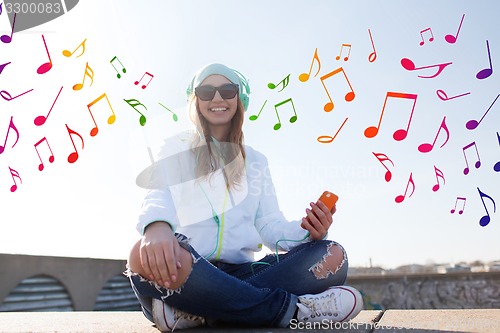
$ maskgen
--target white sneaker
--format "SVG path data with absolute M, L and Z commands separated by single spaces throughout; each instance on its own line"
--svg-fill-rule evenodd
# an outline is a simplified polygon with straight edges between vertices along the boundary
M 205 323 L 205 319 L 203 317 L 192 315 L 174 308 L 168 305 L 162 301 L 158 299 L 152 299 L 152 305 L 153 319 L 157 329 L 163 332 L 172 332 L 176 329 L 186 329 L 195 327 L 203 325 Z
M 297 297 L 299 301 L 297 304 L 298 310 L 296 319 L 300 322 L 320 322 L 325 319 L 335 322 L 340 322 L 347 321 L 355 317 L 363 308 L 363 300 L 361 294 L 354 288 L 346 286 L 336 286 L 330 288 L 323 292 L 318 294 L 308 294 Z

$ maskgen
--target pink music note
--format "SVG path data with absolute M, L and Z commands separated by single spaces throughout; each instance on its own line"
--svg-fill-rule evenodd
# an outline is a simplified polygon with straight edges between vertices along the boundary
M 121 62 L 115 55 L 110 61 L 110 63 L 113 67 L 117 73 L 117 78 L 120 79 L 121 77 L 121 75 L 114 65 L 113 63 L 114 61 L 118 61 L 118 62 L 122 68 L 122 72 L 125 74 L 126 73 L 126 69 Z
M 377 126 L 372 126 L 365 129 L 364 134 L 366 138 L 371 138 L 375 137 L 378 133 L 380 128 L 388 98 L 399 98 L 413 100 L 413 103 L 409 118 L 408 124 L 406 130 L 402 129 L 396 130 L 393 134 L 393 138 L 398 141 L 404 140 L 407 136 L 412 119 L 417 99 L 418 95 L 416 94 L 412 94 L 396 92 L 387 92 L 382 109 L 379 121 Z
M 471 93 L 469 92 L 457 95 L 452 97 L 448 97 L 446 93 L 442 90 L 440 89 L 436 91 L 437 96 L 442 100 L 445 101 L 457 98 L 468 95 Z
M 458 210 L 458 214 L 462 214 L 464 210 L 466 202 L 466 198 L 462 197 L 457 197 L 456 200 L 453 210 L 452 208 L 450 212 L 452 214 L 454 214 L 457 208 L 458 201 L 462 201 L 463 203 L 462 209 Z
M 109 116 L 107 121 L 110 125 L 114 123 L 116 119 L 116 116 L 108 98 L 106 94 L 107 93 L 104 93 L 87 105 L 90 114 L 95 125 L 95 127 L 90 131 L 90 135 L 95 137 L 98 133 L 98 127 L 93 115 L 91 111 L 91 107 L 92 107 L 97 103 L 104 98 L 105 98 L 107 102 L 112 114 Z
M 5 67 L 11 63 L 12 62 L 10 62 L 0 65 L 0 75 L 2 73 Z
M 77 48 L 72 52 L 71 52 L 68 50 L 63 50 L 62 53 L 65 57 L 71 57 L 77 50 L 81 48 L 82 50 L 80 54 L 76 56 L 76 58 L 80 57 L 85 51 L 85 45 L 86 39 L 84 39 L 82 43 L 77 46 Z
M 342 124 L 333 137 L 326 135 L 319 136 L 317 139 L 318 142 L 323 143 L 329 143 L 333 142 L 347 121 L 348 119 L 347 117 Z
M 492 103 L 486 111 L 479 121 L 473 119 L 468 121 L 466 124 L 466 128 L 470 130 L 473 130 L 478 127 L 478 126 L 490 110 L 497 100 L 499 98 L 500 94 L 498 94 Z
M 146 117 L 135 107 L 137 106 L 141 106 L 145 109 L 147 110 L 146 106 L 139 102 L 138 100 L 134 99 L 130 99 L 128 100 L 124 99 L 125 102 L 133 108 L 137 112 L 141 115 L 139 121 L 140 125 L 143 126 L 146 124 Z
M 41 172 L 44 168 L 44 166 L 43 161 L 40 154 L 38 150 L 38 146 L 43 142 L 45 142 L 46 143 L 51 155 L 49 158 L 49 162 L 52 163 L 54 162 L 54 156 L 50 146 L 46 137 L 44 137 L 35 144 L 34 145 L 35 149 L 40 160 L 40 164 L 39 164 L 38 168 Z
M 410 183 L 412 186 L 412 190 L 409 196 L 407 197 L 411 197 L 414 192 L 415 188 L 415 184 L 412 177 L 412 173 L 410 173 L 410 176 L 405 190 L 404 195 L 399 195 L 395 198 L 395 202 L 398 203 L 399 203 L 403 202 L 406 197 Z
M 153 79 L 154 75 L 151 74 L 147 72 L 145 72 L 139 81 L 135 81 L 134 84 L 137 85 L 141 82 L 143 78 L 147 75 L 150 77 L 148 83 L 144 85 L 141 86 L 142 89 L 144 89 L 148 86 L 152 79 Z
M 493 72 L 491 56 L 490 52 L 489 43 L 487 39 L 486 41 L 487 49 L 489 61 L 489 68 L 486 68 L 481 70 L 476 74 L 476 78 L 479 79 L 484 79 L 490 77 Z
M 16 191 L 18 186 L 17 185 L 16 181 L 14 177 L 17 177 L 22 185 L 22 180 L 18 172 L 10 167 L 8 167 L 10 171 L 12 178 L 14 182 L 10 189 L 11 192 L 15 192 Z
M 425 44 L 424 37 L 424 33 L 429 32 L 431 36 L 430 38 L 429 36 L 429 42 L 432 42 L 434 39 L 433 33 L 431 28 L 427 28 L 421 31 L 420 32 L 421 37 L 422 41 L 419 43 L 421 47 L 422 46 Z
M 500 161 L 498 161 L 494 166 L 494 171 L 499 172 L 500 172 Z M 499 145 L 500 145 L 500 136 L 499 132 L 495 133 L 497 134 L 497 137 Z
M 342 72 L 350 88 L 350 92 L 349 92 L 345 95 L 345 99 L 348 103 L 349 102 L 355 99 L 355 94 L 346 74 L 342 67 L 339 67 L 339 68 L 335 70 L 320 77 L 321 82 L 326 92 L 330 102 L 326 103 L 324 106 L 324 110 L 325 112 L 329 112 L 333 110 L 334 109 L 334 105 L 332 99 L 326 86 L 324 82 L 327 79 L 341 72 Z
M 374 44 L 372 36 L 370 29 L 368 29 L 368 31 L 372 46 L 373 50 L 373 51 L 368 57 L 369 62 L 374 62 L 376 59 L 377 55 Z
M 438 67 L 438 71 L 433 75 L 429 76 L 424 76 L 418 75 L 418 77 L 423 78 L 433 78 L 438 76 L 448 65 L 452 64 L 452 62 L 445 63 L 427 66 L 420 67 L 416 67 L 413 61 L 407 58 L 403 58 L 401 61 L 401 64 L 406 70 L 411 71 L 424 69 Z
M 392 178 L 392 174 L 388 167 L 383 163 L 386 161 L 387 161 L 391 163 L 394 168 L 394 164 L 392 160 L 386 155 L 382 153 L 378 153 L 372 152 L 372 153 L 384 167 L 386 169 L 385 178 L 386 182 L 390 182 L 390 181 Z
M 80 90 L 82 89 L 85 82 L 85 80 L 87 76 L 89 77 L 91 81 L 90 86 L 92 86 L 93 82 L 94 75 L 94 71 L 92 69 L 88 64 L 88 62 L 87 61 L 83 78 L 81 83 L 78 83 L 73 86 L 73 90 Z
M 48 113 L 46 116 L 42 115 L 39 116 L 35 118 L 34 123 L 36 126 L 40 126 L 44 124 L 49 116 L 60 94 L 63 88 L 63 86 L 62 86 L 59 91 Z
M 437 183 L 432 187 L 432 190 L 435 192 L 439 190 L 440 189 L 439 178 L 441 178 L 443 182 L 443 186 L 445 184 L 445 180 L 444 173 L 434 165 L 436 179 Z
M 310 67 L 310 69 L 308 73 L 303 73 L 299 75 L 299 79 L 301 82 L 305 82 L 309 80 L 312 70 L 314 64 L 316 61 L 318 65 L 318 69 L 315 75 L 313 76 L 315 77 L 318 75 L 321 68 L 321 63 L 317 52 L 318 50 L 316 47 L 315 51 Z
M 475 141 L 463 147 L 463 152 L 466 164 L 466 167 L 463 171 L 464 175 L 467 175 L 469 172 L 470 171 L 468 162 L 466 154 L 466 150 L 472 147 L 474 147 L 476 152 L 477 158 L 477 160 L 474 165 L 476 169 L 480 167 L 481 165 L 480 157 L 478 151 L 477 145 L 476 145 Z
M 10 101 L 19 97 L 32 91 L 34 90 L 32 89 L 29 90 L 16 96 L 12 97 L 8 92 L 4 90 L 0 91 L 0 97 L 1 95 L 3 99 L 7 101 Z
M 338 56 L 336 56 L 336 60 L 340 60 L 343 50 L 344 47 L 348 48 L 348 53 L 346 57 L 344 57 L 344 61 L 348 61 L 349 59 L 350 54 L 352 46 L 351 44 L 341 44 L 341 46 L 340 51 Z
M 6 35 L 2 35 L 0 38 L 0 40 L 4 43 L 9 43 L 13 40 L 12 39 L 14 31 L 15 24 L 16 18 L 17 13 L 14 12 L 14 16 L 12 26 L 12 30 L 10 36 Z
M 39 66 L 38 70 L 37 68 L 37 73 L 40 74 L 44 74 L 48 72 L 52 67 L 52 62 L 44 36 L 43 34 L 42 37 L 44 44 L 49 60 L 49 62 L 47 62 Z
M 77 161 L 79 157 L 79 155 L 76 146 L 72 137 L 72 133 L 73 135 L 77 135 L 80 139 L 82 143 L 82 149 L 84 149 L 84 141 L 81 135 L 75 131 L 69 128 L 67 124 L 65 124 L 66 127 L 73 146 L 75 151 L 69 154 L 67 159 L 69 163 L 73 163 Z
M 16 139 L 13 145 L 12 146 L 13 149 L 15 145 L 16 145 L 19 139 L 19 132 L 15 125 L 14 126 L 13 117 L 12 115 L 11 117 L 5 140 L 3 146 L 0 146 L 0 154 L 2 154 L 4 152 L 8 137 L 9 137 L 10 129 L 12 129 L 15 131 L 16 135 Z
M 420 152 L 425 153 L 429 152 L 433 149 L 438 137 L 440 132 L 443 128 L 446 134 L 446 138 L 444 142 L 440 147 L 441 148 L 448 142 L 450 135 L 449 130 L 446 124 L 446 116 L 444 116 L 444 117 L 436 135 L 436 136 L 432 144 L 428 143 L 424 143 L 419 146 L 418 149 Z
M 458 28 L 456 35 L 454 36 L 450 34 L 446 35 L 445 38 L 445 39 L 448 43 L 453 44 L 455 43 L 457 39 L 463 22 L 465 15 L 464 13 L 462 16 L 462 18 Z
M 482 216 L 479 222 L 480 226 L 484 227 L 488 225 L 490 222 L 491 218 L 485 203 L 484 200 L 484 198 L 486 198 L 490 199 L 493 204 L 494 212 L 495 214 L 496 210 L 496 205 L 494 199 L 488 195 L 484 193 L 477 187 L 481 200 L 486 211 L 486 215 Z

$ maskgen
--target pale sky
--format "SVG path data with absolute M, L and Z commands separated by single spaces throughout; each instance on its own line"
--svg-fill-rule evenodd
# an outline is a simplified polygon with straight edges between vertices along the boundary
M 191 127 L 185 108 L 185 90 L 195 71 L 207 63 L 221 62 L 245 74 L 251 85 L 250 105 L 244 125 L 245 143 L 264 153 L 268 158 L 281 209 L 289 220 L 302 218 L 306 207 L 327 189 L 340 196 L 329 237 L 346 247 L 351 265 L 364 266 L 370 262 L 388 268 L 410 263 L 500 260 L 500 217 L 492 202 L 500 203 L 500 173 L 493 168 L 500 159 L 500 102 L 493 103 L 500 92 L 498 68 L 500 41 L 497 1 L 392 1 L 149 1 L 113 1 L 82 0 L 75 8 L 53 21 L 13 35 L 11 43 L 0 43 L 2 64 L 8 62 L 0 76 L 2 95 L 0 102 L 0 146 L 6 147 L 0 155 L 0 252 L 9 253 L 125 259 L 138 236 L 135 226 L 144 191 L 135 185 L 135 177 L 150 164 L 148 148 L 155 153 L 165 137 Z M 379 123 L 386 95 L 387 103 L 377 136 L 369 138 L 364 135 L 366 129 Z M 5 10 L 0 16 L 0 34 L 10 35 L 11 28 Z M 139 124 L 140 114 L 124 101 L 133 99 L 143 104 L 135 107 L 147 118 L 144 127 Z M 409 125 L 405 140 L 395 141 L 392 133 Z M 46 74 L 37 74 L 38 67 L 48 61 L 48 51 L 53 64 Z M 35 118 L 52 110 L 43 126 L 34 125 Z M 418 146 L 435 141 L 432 151 L 420 152 Z M 112 112 L 102 94 L 107 97 L 117 119 L 111 124 L 106 123 Z M 400 60 L 410 59 L 416 70 L 404 69 Z M 478 221 L 489 212 L 491 222 L 482 228 Z M 317 138 L 337 134 L 331 143 L 320 143 Z M 482 120 L 474 130 L 465 128 L 469 120 Z M 332 112 L 323 111 L 329 95 L 334 106 Z M 78 160 L 69 164 L 67 155 L 78 150 Z M 93 115 L 99 133 L 91 137 Z M 301 82 L 298 75 L 310 72 L 309 81 Z M 298 120 L 290 124 L 292 112 L 292 100 Z M 410 184 L 402 203 L 395 200 Z M 40 172 L 36 144 L 45 168 Z M 391 158 L 381 164 L 374 153 Z M 391 181 L 385 182 L 386 166 L 392 173 Z M 252 122 L 249 117 L 258 113 L 266 100 L 259 118 Z M 178 115 L 177 123 L 163 105 Z M 290 74 L 287 87 L 278 84 Z M 273 130 L 279 114 L 281 129 Z M 49 163 L 49 144 L 55 158 Z M 72 89 L 84 79 L 82 90 Z M 63 55 L 62 50 L 74 52 L 69 58 Z M 268 83 L 279 85 L 275 90 L 268 89 Z M 8 131 L 11 119 L 19 134 L 12 128 Z M 449 213 L 457 201 L 457 213 Z M 122 75 L 118 80 L 113 64 Z M 15 180 L 18 190 L 10 192 Z M 466 158 L 470 169 L 465 176 Z M 479 155 L 480 168 L 474 167 Z

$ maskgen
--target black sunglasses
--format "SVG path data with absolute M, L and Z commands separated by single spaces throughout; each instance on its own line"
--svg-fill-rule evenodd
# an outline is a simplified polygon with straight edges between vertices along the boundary
M 217 87 L 210 85 L 206 85 L 200 86 L 195 88 L 195 94 L 200 100 L 205 101 L 209 101 L 213 99 L 215 95 L 216 91 L 218 91 L 220 95 L 223 99 L 231 99 L 235 97 L 239 90 L 239 86 L 236 84 L 229 83 L 231 84 L 225 84 L 221 86 Z

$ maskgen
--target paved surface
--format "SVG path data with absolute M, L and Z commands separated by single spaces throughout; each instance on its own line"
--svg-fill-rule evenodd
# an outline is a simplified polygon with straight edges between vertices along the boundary
M 423 333 L 444 332 L 483 333 L 500 333 L 500 309 L 478 309 L 476 310 L 388 310 L 384 312 L 368 310 L 363 311 L 349 323 L 343 323 L 342 327 L 336 327 L 324 324 L 318 327 L 311 327 L 305 326 L 285 329 L 267 328 L 250 329 L 246 328 L 210 328 L 204 327 L 187 330 L 179 330 L 179 332 L 192 333 L 237 333 L 248 333 L 252 332 L 263 333 L 273 333 L 294 332 L 308 333 L 334 331 L 341 333 L 378 333 L 401 332 Z M 56 332 L 60 333 L 73 332 L 81 332 L 96 333 L 107 332 L 130 333 L 134 332 L 147 333 L 159 333 L 140 312 L 21 312 L 7 313 L 0 313 L 0 332 L 18 333 L 23 332 Z

